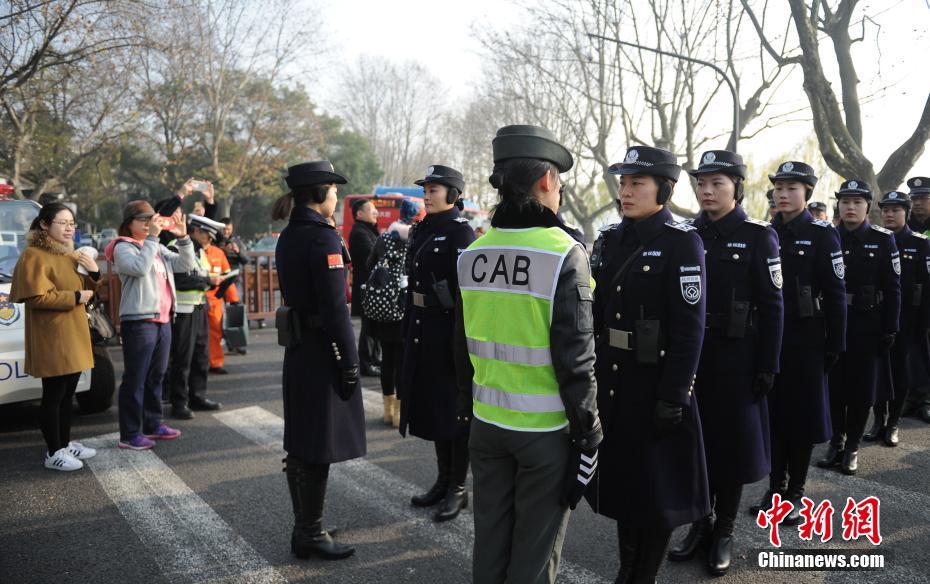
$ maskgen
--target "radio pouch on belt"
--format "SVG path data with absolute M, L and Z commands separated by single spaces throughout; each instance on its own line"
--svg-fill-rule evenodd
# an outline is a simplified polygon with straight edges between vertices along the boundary
M 448 280 L 443 280 L 433 283 L 432 287 L 439 303 L 440 307 L 445 310 L 451 310 L 456 306 L 450 290 Z
M 275 324 L 278 336 L 278 345 L 288 348 L 295 348 L 301 343 L 301 330 L 299 314 L 292 307 L 286 306 L 280 306 L 275 313 Z
M 727 327 L 726 336 L 729 338 L 744 338 L 748 324 L 748 320 L 750 309 L 750 303 L 747 301 L 741 301 L 731 300 L 730 309 L 727 320 Z
M 636 358 L 638 363 L 645 364 L 658 364 L 660 345 L 660 320 L 636 320 L 634 324 Z
M 922 284 L 917 283 L 912 285 L 912 306 L 921 306 L 922 302 Z
M 797 285 L 798 293 L 797 304 L 798 316 L 801 318 L 809 318 L 814 316 L 815 314 L 814 304 L 812 294 L 812 289 L 810 285 L 804 286 Z

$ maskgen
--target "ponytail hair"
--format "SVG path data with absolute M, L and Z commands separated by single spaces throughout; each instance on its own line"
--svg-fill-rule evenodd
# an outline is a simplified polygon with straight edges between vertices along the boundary
M 325 198 L 332 183 L 327 184 L 307 185 L 303 185 L 292 188 L 290 192 L 280 197 L 273 203 L 271 215 L 273 221 L 283 220 L 287 220 L 295 207 L 305 207 L 314 202 L 321 203 Z

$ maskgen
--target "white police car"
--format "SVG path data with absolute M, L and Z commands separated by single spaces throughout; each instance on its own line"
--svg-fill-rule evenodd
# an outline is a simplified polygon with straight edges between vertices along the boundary
M 0 405 L 41 399 L 41 381 L 28 375 L 23 370 L 25 357 L 24 344 L 24 306 L 9 301 L 12 274 L 18 258 L 25 246 L 25 233 L 41 207 L 35 201 L 0 198 Z M 104 347 L 93 346 L 95 369 L 82 372 L 76 391 L 76 398 L 82 411 L 88 413 L 103 411 L 112 405 L 115 382 L 113 365 Z

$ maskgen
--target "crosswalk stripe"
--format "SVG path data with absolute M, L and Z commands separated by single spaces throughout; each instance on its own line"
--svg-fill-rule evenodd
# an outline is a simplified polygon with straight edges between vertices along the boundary
M 84 440 L 85 445 L 98 449 L 96 457 L 86 461 L 104 490 L 162 570 L 167 582 L 242 582 L 252 584 L 277 584 L 287 582 L 198 495 L 189 487 L 152 451 L 121 451 L 115 447 L 119 437 L 118 432 Z
M 332 465 L 330 471 L 331 480 L 345 491 L 349 491 L 361 502 L 383 501 L 385 493 L 410 493 L 420 490 L 417 486 L 363 459 L 356 459 Z M 408 506 L 394 505 L 377 505 L 377 512 L 390 516 L 391 520 L 414 526 L 419 531 L 448 550 L 470 560 L 474 536 L 473 523 L 469 514 L 461 521 L 438 524 L 425 512 L 418 512 Z M 215 418 L 251 441 L 277 453 L 282 453 L 284 419 L 258 406 L 251 406 L 214 414 Z M 563 560 L 560 564 L 559 581 L 581 584 L 606 583 L 605 579 L 585 568 Z M 376 393 L 363 391 L 366 413 L 371 417 L 381 417 L 381 405 Z

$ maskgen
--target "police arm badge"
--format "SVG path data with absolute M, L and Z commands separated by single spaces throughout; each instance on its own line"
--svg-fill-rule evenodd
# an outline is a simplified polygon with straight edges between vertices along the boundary
M 680 288 L 683 299 L 690 305 L 695 305 L 700 301 L 702 293 L 701 284 L 701 277 L 699 273 L 697 274 L 688 274 L 680 275 Z M 699 265 L 694 267 L 699 269 Z
M 899 276 L 901 275 L 901 269 L 900 254 L 895 252 L 892 256 L 892 266 L 895 273 Z
M 833 268 L 833 272 L 838 279 L 844 279 L 845 273 L 845 266 L 841 252 L 838 252 L 835 257 L 832 257 L 831 260 Z
M 772 282 L 776 289 L 782 289 L 783 285 L 783 277 L 780 257 L 767 258 L 769 275 Z

